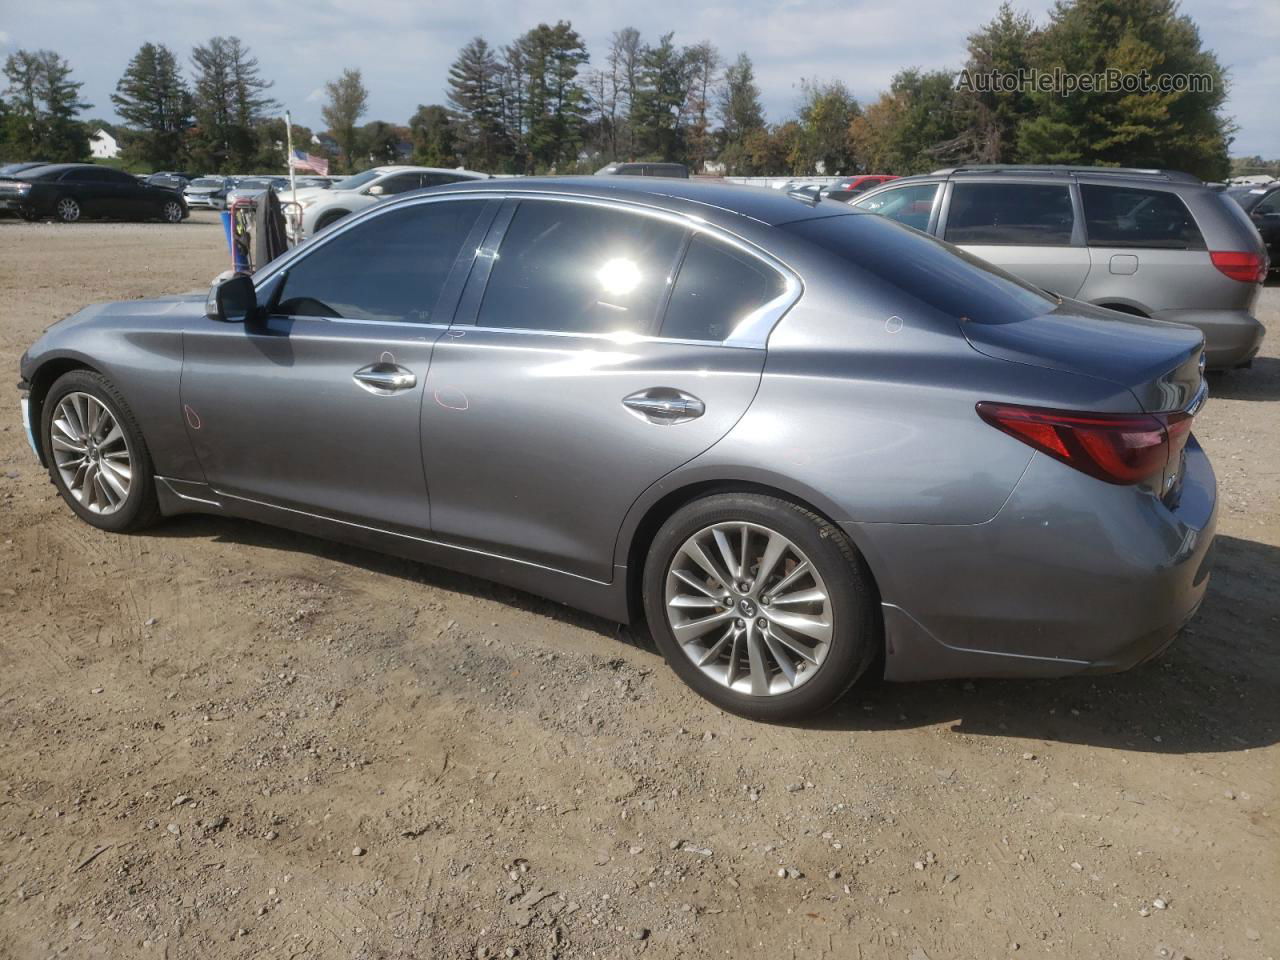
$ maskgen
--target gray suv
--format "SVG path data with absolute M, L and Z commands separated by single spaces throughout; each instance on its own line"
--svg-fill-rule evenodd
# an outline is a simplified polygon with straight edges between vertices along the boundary
M 1248 366 L 1261 345 L 1265 328 L 1251 315 L 1267 268 L 1265 247 L 1250 221 L 1228 197 L 1189 174 L 1167 171 L 1089 167 L 967 166 L 896 180 L 853 201 L 855 208 L 883 215 L 946 240 L 1042 288 L 1059 295 L 1135 315 L 1190 324 L 1200 329 L 1206 337 L 1206 363 L 1211 370 Z

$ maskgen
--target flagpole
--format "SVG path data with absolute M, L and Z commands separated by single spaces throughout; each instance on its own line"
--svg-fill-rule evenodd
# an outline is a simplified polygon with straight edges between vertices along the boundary
M 294 220 L 295 227 L 294 234 L 296 243 L 300 227 L 296 194 L 296 174 L 293 159 L 292 136 L 292 128 L 290 111 L 286 110 L 285 120 L 286 124 L 287 156 L 287 162 L 292 194 L 291 216 Z

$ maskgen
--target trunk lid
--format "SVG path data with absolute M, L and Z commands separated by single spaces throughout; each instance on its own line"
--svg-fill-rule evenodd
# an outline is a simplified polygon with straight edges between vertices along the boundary
M 995 323 L 962 318 L 961 329 L 973 350 L 998 359 L 1100 378 L 1130 389 L 1145 413 L 1184 411 L 1194 403 L 1202 387 L 1203 334 L 1194 327 L 1132 316 L 1065 299 L 1055 311 L 1027 318 Z

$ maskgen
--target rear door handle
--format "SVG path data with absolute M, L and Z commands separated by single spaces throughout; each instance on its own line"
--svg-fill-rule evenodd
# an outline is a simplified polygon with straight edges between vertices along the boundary
M 353 379 L 363 388 L 377 395 L 390 395 L 396 392 L 411 388 L 416 385 L 416 376 L 412 371 L 393 363 L 379 362 L 361 368 L 353 373 Z
M 661 424 L 671 424 L 685 422 L 702 416 L 705 412 L 705 405 L 702 400 L 692 395 L 672 388 L 658 387 L 634 393 L 623 398 L 622 402 L 631 412 L 650 423 Z

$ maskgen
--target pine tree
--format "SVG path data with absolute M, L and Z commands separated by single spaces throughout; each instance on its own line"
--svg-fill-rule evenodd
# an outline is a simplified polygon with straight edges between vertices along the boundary
M 450 68 L 448 102 L 453 112 L 458 139 L 458 148 L 465 165 L 474 169 L 489 170 L 497 168 L 508 146 L 502 122 L 502 105 L 499 80 L 500 68 L 492 49 L 482 37 L 476 37 L 464 46 Z
M 408 124 L 414 149 L 415 162 L 429 166 L 452 167 L 457 165 L 456 144 L 453 128 L 447 109 L 442 104 L 420 105 Z
M 632 104 L 631 117 L 638 152 L 653 159 L 665 161 L 679 161 L 684 159 L 684 109 L 688 98 L 690 77 L 686 52 L 674 46 L 671 32 L 660 37 L 658 45 L 644 47 L 640 60 L 639 85 Z
M 762 155 L 761 145 L 768 139 L 762 140 L 760 134 L 765 129 L 764 114 L 759 89 L 755 82 L 753 64 L 747 53 L 740 53 L 736 60 L 726 68 L 723 84 L 719 92 L 718 113 L 721 123 L 720 137 L 723 143 L 720 159 L 725 164 L 727 172 L 742 175 L 771 172 L 759 168 L 756 158 Z M 754 145 L 748 145 L 754 139 Z
M 689 164 L 696 171 L 701 171 L 714 152 L 714 142 L 711 126 L 711 98 L 721 64 L 720 52 L 708 41 L 703 41 L 686 49 L 686 59 L 689 83 L 688 100 L 685 111 L 689 119 L 687 142 Z
M 193 122 L 191 93 L 184 83 L 176 57 L 165 45 L 147 42 L 130 61 L 111 98 L 120 117 L 133 128 L 125 135 L 125 155 L 156 170 L 183 168 L 186 152 L 185 135 Z
M 267 110 L 278 105 L 266 93 L 272 83 L 261 78 L 258 63 L 239 37 L 212 37 L 207 44 L 193 48 L 192 59 L 195 67 L 194 108 L 196 123 L 192 151 L 194 161 L 205 169 L 242 172 L 251 165 L 255 152 L 255 128 Z
M 528 150 L 535 169 L 547 170 L 573 161 L 582 141 L 586 92 L 577 78 L 579 66 L 587 61 L 586 48 L 581 38 L 568 22 L 560 21 L 554 27 L 542 23 L 528 32 L 519 42 L 523 51 L 526 76 L 526 123 Z

